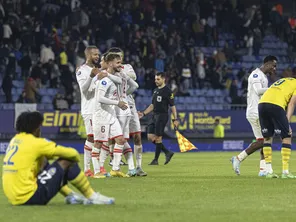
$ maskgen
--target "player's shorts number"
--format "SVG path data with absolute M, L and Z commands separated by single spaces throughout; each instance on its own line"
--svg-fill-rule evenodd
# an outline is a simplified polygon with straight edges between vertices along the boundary
M 277 86 L 278 86 L 285 82 L 285 81 L 286 80 L 282 79 L 277 81 L 272 85 Z
M 14 146 L 10 146 L 8 147 L 6 152 L 8 153 L 8 152 L 12 151 L 11 155 L 9 156 L 8 157 L 7 161 L 8 162 L 4 161 L 4 165 L 14 165 L 14 161 L 13 163 L 12 160 L 13 156 L 17 153 L 18 149 L 18 146 L 16 145 L 12 145 Z
M 52 178 L 52 176 L 49 172 L 44 170 L 41 174 L 38 175 L 38 180 L 39 180 L 41 184 L 46 184 L 46 181 Z
M 101 132 L 104 133 L 105 133 L 105 126 L 101 126 Z

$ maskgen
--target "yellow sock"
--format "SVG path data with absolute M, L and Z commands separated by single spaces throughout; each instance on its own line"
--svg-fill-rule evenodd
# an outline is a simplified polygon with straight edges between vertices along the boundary
M 64 196 L 66 197 L 67 196 L 71 193 L 73 193 L 73 190 L 70 189 L 68 185 L 63 186 L 60 190 L 60 193 Z
M 78 176 L 74 179 L 70 181 L 72 185 L 76 187 L 86 198 L 90 198 L 90 197 L 94 192 L 94 191 L 91 187 L 89 182 L 87 178 L 82 171 L 81 171 Z
M 291 154 L 291 145 L 289 144 L 282 144 L 281 152 L 282 158 L 282 172 L 287 174 L 288 172 L 289 174 L 289 162 Z
M 263 151 L 264 157 L 266 164 L 266 172 L 271 174 L 273 173 L 272 164 L 271 165 L 272 161 L 272 151 L 271 144 L 267 143 L 264 143 Z
M 272 162 L 272 149 L 270 145 L 264 144 L 263 150 L 264 156 L 264 157 L 266 164 L 271 164 Z

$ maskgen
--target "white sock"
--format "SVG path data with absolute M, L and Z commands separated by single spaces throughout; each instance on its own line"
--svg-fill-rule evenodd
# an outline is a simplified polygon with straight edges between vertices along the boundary
M 265 160 L 260 160 L 260 171 L 266 171 L 266 164 Z
M 92 152 L 92 161 L 94 170 L 94 174 L 99 173 L 100 171 L 99 157 L 100 155 L 100 149 L 93 147 Z
M 128 142 L 125 142 L 124 146 L 123 153 L 126 159 L 128 165 L 128 169 L 130 170 L 134 170 L 135 168 L 134 163 L 132 150 Z
M 142 166 L 142 149 L 143 151 L 142 145 L 134 145 L 134 153 L 136 160 L 136 167 L 139 168 L 137 167 L 141 168 Z
M 273 173 L 273 171 L 271 163 L 266 163 L 266 172 L 269 173 Z
M 100 167 L 104 167 L 104 164 L 108 156 L 109 152 L 109 147 L 107 146 L 108 144 L 109 143 L 105 144 L 107 143 L 103 143 L 100 153 L 99 161 L 100 165 Z
M 92 155 L 92 151 L 93 143 L 90 142 L 86 140 L 84 147 L 84 172 L 87 172 L 85 171 L 90 170 L 90 164 Z
M 113 154 L 114 158 L 113 159 L 113 163 L 112 170 L 120 170 L 120 163 L 122 155 L 122 150 L 123 152 L 124 145 L 121 145 L 115 144 Z
M 248 155 L 245 150 L 241 152 L 237 157 L 240 162 L 241 162 L 247 158 L 248 156 Z
M 283 170 L 282 173 L 285 174 L 289 174 L 289 170 Z

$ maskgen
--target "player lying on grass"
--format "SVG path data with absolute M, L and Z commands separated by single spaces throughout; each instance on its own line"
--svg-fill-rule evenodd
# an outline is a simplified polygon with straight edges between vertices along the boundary
M 78 165 L 80 157 L 76 149 L 64 147 L 40 137 L 40 128 L 43 121 L 43 116 L 38 112 L 24 112 L 18 117 L 16 125 L 17 134 L 11 139 L 4 158 L 3 165 L 3 173 L 2 180 L 4 193 L 12 205 L 46 205 L 59 191 L 68 197 L 68 203 L 101 204 L 113 204 L 115 200 L 95 192 L 84 174 L 80 169 Z M 82 193 L 84 197 L 80 198 L 71 194 L 72 192 L 66 185 L 68 181 Z M 58 159 L 51 164 L 48 164 L 42 169 L 45 159 Z

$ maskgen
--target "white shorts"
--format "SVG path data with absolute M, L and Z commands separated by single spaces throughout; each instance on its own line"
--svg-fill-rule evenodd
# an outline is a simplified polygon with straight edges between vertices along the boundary
M 262 136 L 261 128 L 260 124 L 259 119 L 258 117 L 247 117 L 247 119 L 249 122 L 252 128 L 253 133 L 256 139 L 263 139 L 263 134 Z
M 116 120 L 111 124 L 99 124 L 101 123 L 95 124 L 95 125 L 93 129 L 94 131 L 94 141 L 97 142 L 107 142 L 112 139 L 114 139 L 118 137 L 123 136 L 122 130 L 119 122 L 118 119 L 114 119 Z
M 129 125 L 131 117 L 129 116 L 119 116 L 117 117 L 122 129 L 123 134 L 124 138 L 128 140 L 129 138 L 129 133 L 130 135 L 129 129 Z
M 93 132 L 92 121 L 92 114 L 85 114 L 81 116 L 83 117 L 81 118 L 83 118 L 86 131 L 86 134 L 89 136 L 93 136 Z
M 139 118 L 136 107 L 135 106 L 134 104 L 132 107 L 131 105 L 131 110 L 132 116 L 130 121 L 129 126 L 130 135 L 141 133 L 141 127 Z

